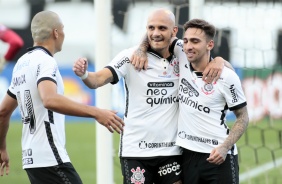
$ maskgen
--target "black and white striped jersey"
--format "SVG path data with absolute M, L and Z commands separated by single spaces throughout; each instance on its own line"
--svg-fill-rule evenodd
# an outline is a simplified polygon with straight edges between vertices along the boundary
M 112 71 L 114 78 L 114 83 L 116 83 L 122 78 L 124 78 L 126 97 L 126 106 L 124 118 L 125 125 L 123 133 L 121 134 L 119 155 L 122 157 L 151 157 L 162 156 L 181 155 L 179 147 L 175 145 L 177 129 L 178 106 L 177 93 L 178 80 L 179 74 L 178 59 L 172 55 L 168 58 L 163 58 L 154 51 L 149 49 L 147 53 L 148 59 L 148 70 L 137 71 L 130 62 L 129 60 L 136 48 L 134 47 L 120 52 L 111 62 L 111 63 L 106 67 Z
M 56 83 L 58 92 L 59 94 L 63 94 L 64 90 L 63 80 L 58 69 L 57 63 L 50 53 L 44 47 L 33 47 L 17 61 L 13 71 L 11 83 L 9 87 L 8 94 L 12 97 L 17 99 L 19 109 L 21 113 L 21 119 L 23 124 L 22 135 L 22 156 L 23 168 L 47 167 L 70 161 L 69 157 L 65 148 L 65 116 L 61 114 L 50 111 L 44 107 L 37 87 L 40 82 L 44 80 L 49 80 Z
M 223 68 L 222 73 L 218 81 L 211 84 L 206 84 L 202 79 L 202 73 L 194 71 L 182 49 L 182 39 L 176 43 L 174 52 L 180 61 L 179 68 L 180 68 L 179 87 L 178 89 L 179 93 L 179 117 L 178 122 L 177 145 L 193 151 L 204 153 L 210 153 L 212 149 L 222 144 L 229 134 L 229 129 L 226 123 L 226 114 L 228 109 L 232 111 L 246 106 L 246 99 L 238 75 L 232 70 L 226 67 Z M 233 154 L 237 154 L 237 150 L 236 145 L 234 145 Z

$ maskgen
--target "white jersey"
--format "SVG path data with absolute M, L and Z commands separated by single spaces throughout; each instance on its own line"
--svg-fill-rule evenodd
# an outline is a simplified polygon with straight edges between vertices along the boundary
M 54 166 L 66 162 L 71 162 L 65 148 L 65 116 L 47 109 L 44 107 L 37 88 L 39 83 L 45 80 L 49 80 L 57 84 L 57 89 L 59 94 L 63 94 L 64 89 L 62 78 L 58 69 L 57 63 L 50 53 L 44 47 L 33 47 L 18 60 L 13 70 L 12 79 L 8 92 L 9 95 L 17 100 L 19 109 L 20 109 L 23 126 L 22 135 L 22 156 L 23 168 L 30 168 Z
M 206 153 L 210 153 L 212 149 L 223 143 L 229 134 L 229 129 L 226 123 L 226 113 L 228 109 L 232 111 L 246 106 L 246 99 L 242 89 L 240 80 L 236 73 L 227 67 L 224 67 L 221 75 L 218 81 L 212 84 L 206 84 L 202 79 L 202 73 L 195 72 L 187 59 L 182 47 L 182 41 L 178 41 L 174 50 L 177 57 L 179 57 L 180 62 L 179 66 L 180 70 L 179 85 L 179 110 L 178 132 L 176 144 L 184 148 L 197 152 Z M 236 155 L 238 151 L 235 144 L 232 149 L 227 153 Z
M 107 68 L 111 70 L 114 77 L 113 85 L 118 82 L 120 78 L 124 78 L 126 95 L 126 106 L 124 118 L 125 125 L 123 133 L 121 135 L 119 153 L 120 157 L 148 157 L 163 156 L 180 155 L 181 153 L 179 147 L 175 145 L 177 129 L 178 108 L 177 91 L 179 71 L 177 58 L 173 56 L 166 59 L 161 57 L 149 49 L 147 53 L 148 59 L 148 70 L 137 71 L 130 62 L 129 59 L 136 49 L 135 47 L 120 52 L 111 62 Z

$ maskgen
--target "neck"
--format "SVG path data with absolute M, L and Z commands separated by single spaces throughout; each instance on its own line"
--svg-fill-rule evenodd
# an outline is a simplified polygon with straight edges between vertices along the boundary
M 193 70 L 200 72 L 204 72 L 205 69 L 209 62 L 210 58 L 210 54 L 203 56 L 203 58 L 202 58 L 197 62 L 195 62 L 191 63 L 193 68 L 195 69 Z
M 52 48 L 54 47 L 51 47 L 49 43 L 44 43 L 34 42 L 34 45 L 32 46 L 39 46 L 43 47 L 49 51 L 52 56 L 54 56 L 55 52 L 56 51 Z

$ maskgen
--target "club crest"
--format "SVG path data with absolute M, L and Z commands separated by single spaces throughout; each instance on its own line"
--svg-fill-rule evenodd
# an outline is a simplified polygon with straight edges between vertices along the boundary
M 131 183 L 136 184 L 144 184 L 145 180 L 145 178 L 143 174 L 145 171 L 143 168 L 141 171 L 140 167 L 137 167 L 136 170 L 133 168 L 132 167 L 131 171 L 133 174 L 131 177 Z

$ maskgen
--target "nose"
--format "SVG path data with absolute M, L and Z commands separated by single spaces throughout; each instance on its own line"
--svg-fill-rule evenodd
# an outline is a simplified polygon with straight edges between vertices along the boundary
M 183 48 L 185 52 L 186 52 L 192 49 L 193 48 L 193 44 L 192 46 L 191 42 L 186 42 L 188 43 L 184 43 Z
M 159 36 L 160 34 L 160 33 L 159 29 L 154 29 L 153 34 L 153 36 Z

